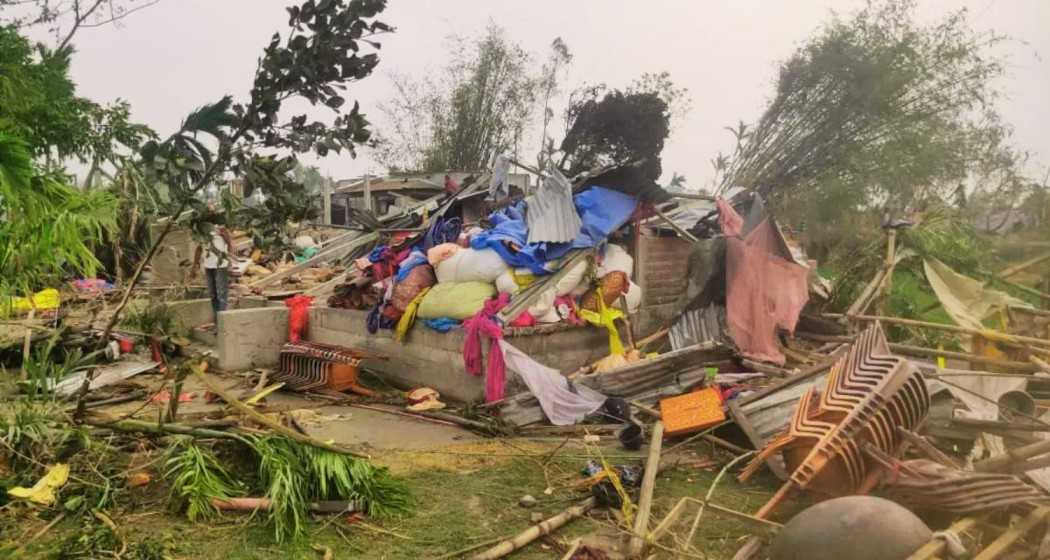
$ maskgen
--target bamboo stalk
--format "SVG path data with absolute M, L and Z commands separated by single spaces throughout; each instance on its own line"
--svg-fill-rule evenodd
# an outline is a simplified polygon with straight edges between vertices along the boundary
M 1045 521 L 1050 512 L 1050 508 L 1042 507 L 1033 511 L 1025 518 L 1015 526 L 1008 529 L 987 547 L 974 557 L 974 560 L 995 560 L 1002 557 L 1009 548 L 1032 529 Z
M 1032 372 L 1036 371 L 1036 367 L 1028 362 L 1015 361 L 992 358 L 975 354 L 942 350 L 895 343 L 889 343 L 890 350 L 905 355 L 929 357 L 942 357 L 986 364 L 1013 370 Z M 843 342 L 850 343 L 854 341 L 855 336 L 837 335 L 823 335 L 811 333 L 797 332 L 796 337 L 822 342 Z
M 871 315 L 845 315 L 849 320 L 876 321 L 885 323 L 926 328 L 979 336 L 992 340 L 1025 344 L 1036 344 L 1050 346 L 1050 340 L 1040 338 L 1009 334 L 990 329 L 978 329 L 967 327 L 895 317 Z M 840 318 L 845 316 L 839 314 L 826 314 L 826 316 Z
M 1050 260 L 1050 252 L 1048 252 L 1018 264 L 1006 268 L 999 272 L 998 276 L 1003 279 L 1006 279 L 1026 269 L 1036 265 L 1046 260 Z
M 1046 453 L 1050 453 L 1050 439 L 1008 450 L 1005 453 L 974 463 L 974 470 L 978 472 L 1002 472 L 1009 469 L 1010 465 L 1013 463 L 1025 460 Z
M 538 524 L 532 526 L 518 534 L 501 542 L 495 546 L 485 551 L 470 557 L 470 560 L 496 560 L 522 548 L 542 536 L 549 534 L 573 520 L 583 515 L 595 506 L 596 502 L 595 498 L 591 497 L 576 505 L 570 507 L 558 514 Z
M 234 439 L 243 441 L 242 437 L 234 433 L 204 428 L 198 428 L 172 423 L 161 424 L 139 420 L 129 419 L 118 420 L 106 419 L 95 416 L 87 416 L 82 420 L 86 425 L 126 432 L 139 433 L 190 435 L 195 437 L 208 438 Z
M 253 420 L 268 427 L 274 431 L 298 442 L 329 451 L 369 459 L 368 455 L 363 454 L 321 441 L 288 428 L 256 411 L 249 406 L 238 400 L 221 388 L 206 375 L 201 367 L 191 366 L 194 373 L 203 384 L 213 393 L 219 396 L 228 404 Z
M 945 540 L 940 538 L 934 538 L 909 556 L 907 560 L 931 560 L 938 557 L 945 549 L 947 545 Z M 974 517 L 966 517 L 954 522 L 947 531 L 959 535 L 975 527 L 979 521 Z
M 651 511 L 657 473 L 658 473 L 664 426 L 660 419 L 654 423 L 650 442 L 649 451 L 640 491 L 638 510 L 636 514 L 633 532 L 628 549 L 628 556 L 632 558 L 640 557 L 645 547 L 648 530 L 648 524 Z

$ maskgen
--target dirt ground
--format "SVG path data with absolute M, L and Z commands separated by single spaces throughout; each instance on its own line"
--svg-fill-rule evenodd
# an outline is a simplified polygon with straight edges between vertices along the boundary
M 582 478 L 581 469 L 588 460 L 602 455 L 611 464 L 641 464 L 646 450 L 627 453 L 611 441 L 586 446 L 579 438 L 567 440 L 480 439 L 472 436 L 465 441 L 412 449 L 400 448 L 374 449 L 374 461 L 387 466 L 410 486 L 415 503 L 412 513 L 393 519 L 352 522 L 341 516 L 315 518 L 307 537 L 298 542 L 275 545 L 272 530 L 263 521 L 242 515 L 227 515 L 217 522 L 196 525 L 167 510 L 166 491 L 160 479 L 144 488 L 129 489 L 130 498 L 107 512 L 117 529 L 113 532 L 97 519 L 63 520 L 12 558 L 88 558 L 76 553 L 93 539 L 109 539 L 120 558 L 135 560 L 170 558 L 232 560 L 274 558 L 307 559 L 323 558 L 315 547 L 330 548 L 335 558 L 389 559 L 416 558 L 439 558 L 471 546 L 510 536 L 531 525 L 534 513 L 549 517 L 587 495 L 572 484 Z M 661 519 L 682 496 L 703 497 L 719 468 L 703 466 L 712 459 L 718 464 L 730 458 L 701 442 L 674 456 L 675 462 L 659 474 L 653 511 L 654 519 Z M 589 517 L 581 519 L 511 556 L 520 559 L 560 558 L 569 543 L 575 538 L 618 540 L 625 534 L 619 511 L 597 510 Z M 754 533 L 754 526 L 707 511 L 703 516 L 693 542 L 707 559 L 731 558 L 742 539 Z M 719 484 L 712 501 L 740 511 L 753 512 L 768 498 L 775 486 L 767 477 L 743 486 L 727 475 Z M 5 508 L 0 533 L 10 555 L 13 544 L 26 542 L 49 522 L 29 508 Z M 656 550 L 658 557 L 671 557 L 666 551 L 687 534 L 696 510 L 691 507 Z M 526 494 L 536 497 L 536 505 L 526 509 L 517 503 Z M 94 554 L 106 548 L 95 546 Z

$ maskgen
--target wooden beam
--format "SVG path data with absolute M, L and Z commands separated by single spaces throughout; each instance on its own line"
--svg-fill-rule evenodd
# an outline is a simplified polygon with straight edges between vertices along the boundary
M 341 258 L 358 247 L 378 240 L 379 234 L 374 232 L 361 234 L 357 232 L 349 232 L 353 237 L 329 246 L 305 261 L 285 270 L 265 276 L 248 284 L 248 288 L 260 288 L 271 285 L 315 265 L 334 259 Z

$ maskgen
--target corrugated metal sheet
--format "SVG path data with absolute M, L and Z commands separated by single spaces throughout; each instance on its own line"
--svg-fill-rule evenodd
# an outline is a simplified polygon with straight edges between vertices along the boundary
M 709 341 L 720 342 L 725 341 L 726 325 L 726 313 L 723 305 L 713 304 L 703 308 L 682 313 L 673 323 L 668 334 L 672 348 L 676 350 Z
M 572 185 L 559 171 L 553 170 L 550 176 L 546 178 L 535 194 L 526 198 L 527 209 L 526 218 L 528 230 L 528 243 L 550 242 L 562 243 L 574 240 L 580 232 L 582 222 L 577 212 L 572 195 Z

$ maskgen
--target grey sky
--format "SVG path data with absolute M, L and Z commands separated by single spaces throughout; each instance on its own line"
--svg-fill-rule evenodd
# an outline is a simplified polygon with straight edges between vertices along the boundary
M 852 0 L 597 1 L 392 0 L 382 19 L 399 30 L 384 37 L 379 70 L 351 91 L 378 128 L 383 124 L 376 106 L 390 91 L 389 70 L 417 76 L 440 68 L 445 61 L 447 35 L 478 33 L 490 20 L 505 28 L 509 36 L 542 58 L 554 36 L 563 37 L 574 56 L 566 86 L 600 82 L 622 87 L 643 72 L 668 70 L 676 82 L 691 89 L 693 109 L 667 144 L 664 154 L 665 180 L 674 171 L 685 175 L 693 187 L 704 186 L 711 176 L 710 159 L 732 144 L 724 126 L 756 120 L 771 92 L 777 62 L 787 56 L 835 10 L 845 14 L 863 3 Z M 160 4 L 131 16 L 118 28 L 84 29 L 77 36 L 73 72 L 81 94 L 101 102 L 121 97 L 131 102 L 135 118 L 166 134 L 193 108 L 229 93 L 242 97 L 249 89 L 255 61 L 272 32 L 285 29 L 287 0 L 163 0 Z M 932 19 L 964 5 L 979 30 L 993 29 L 1017 40 L 1004 47 L 1010 56 L 1009 77 L 1003 81 L 1002 113 L 1016 131 L 1014 144 L 1035 154 L 1028 170 L 1040 180 L 1050 161 L 1050 75 L 1050 36 L 1044 28 L 1050 20 L 1050 0 L 920 0 L 920 18 Z M 356 160 L 338 155 L 316 162 L 323 171 L 337 178 L 382 170 L 364 154 Z

